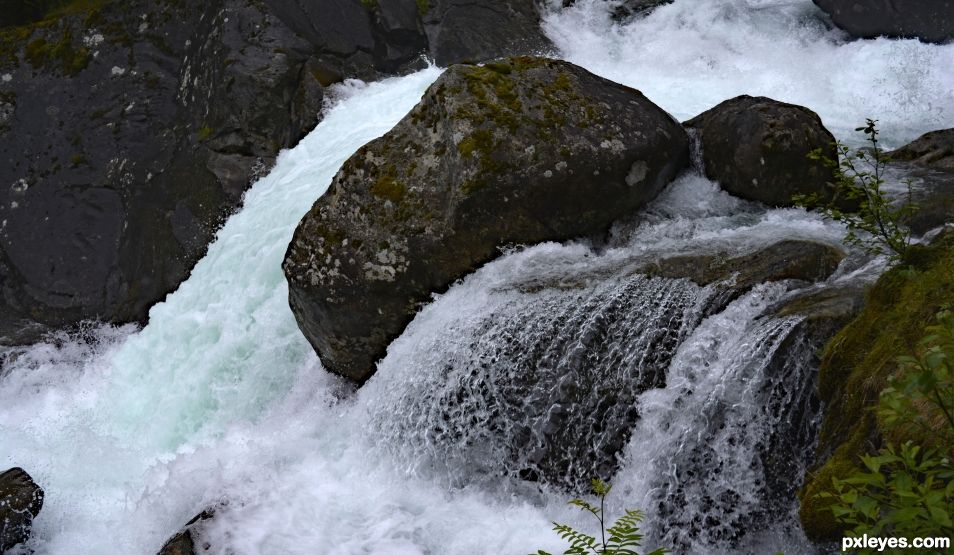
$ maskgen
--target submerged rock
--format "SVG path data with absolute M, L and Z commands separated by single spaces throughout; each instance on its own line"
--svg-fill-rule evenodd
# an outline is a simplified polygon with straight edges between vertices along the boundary
M 13 468 L 0 474 L 0 553 L 28 540 L 32 526 L 33 519 L 37 517 L 43 505 L 44 492 L 22 468 Z
M 854 36 L 861 38 L 874 38 L 882 36 L 898 38 L 918 38 L 927 42 L 946 42 L 954 38 L 954 0 L 814 0 L 814 3 L 830 15 L 834 23 Z
M 688 162 L 688 140 L 681 126 L 637 91 L 601 78 L 566 62 L 520 56 L 479 67 L 462 65 L 450 68 L 427 91 L 420 104 L 389 133 L 361 149 L 345 163 L 329 190 L 301 220 L 282 265 L 290 285 L 290 303 L 299 325 L 329 371 L 363 382 L 374 373 L 374 364 L 432 294 L 438 292 L 499 254 L 499 249 L 507 244 L 562 240 L 605 231 L 612 222 L 651 201 Z
M 808 154 L 818 148 L 826 158 L 834 160 L 838 158 L 834 137 L 824 126 L 818 115 L 806 108 L 761 97 L 741 96 L 726 101 L 686 122 L 686 126 L 697 131 L 702 148 L 706 176 L 719 182 L 724 190 L 741 198 L 758 201 L 773 206 L 793 206 L 792 196 L 799 194 L 818 194 L 822 200 L 831 199 L 832 191 L 828 185 L 833 179 L 833 171 L 820 161 L 808 159 Z

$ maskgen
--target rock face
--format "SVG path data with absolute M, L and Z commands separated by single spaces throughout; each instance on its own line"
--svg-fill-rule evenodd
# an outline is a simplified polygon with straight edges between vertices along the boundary
M 476 62 L 516 54 L 541 54 L 553 47 L 542 34 L 540 27 L 538 2 L 534 0 L 493 0 L 478 2 L 471 0 L 425 0 L 424 5 L 430 5 L 423 20 L 433 58 L 438 65 L 443 66 L 467 61 Z
M 567 239 L 604 231 L 612 221 L 648 203 L 688 162 L 687 136 L 678 123 L 636 91 L 597 77 L 569 63 L 520 56 L 482 67 L 453 66 L 429 89 L 419 105 L 388 134 L 360 149 L 342 168 L 328 191 L 302 220 L 289 247 L 283 267 L 290 284 L 290 303 L 301 328 L 329 370 L 362 383 L 374 372 L 374 364 L 414 315 L 421 303 L 495 256 L 502 245 Z
M 721 184 L 723 189 L 736 196 L 774 206 L 792 206 L 792 195 L 817 193 L 823 200 L 831 199 L 831 190 L 827 184 L 833 180 L 833 172 L 820 161 L 809 160 L 808 154 L 815 149 L 821 149 L 824 156 L 833 160 L 837 159 L 834 137 L 823 125 L 818 115 L 806 108 L 761 97 L 740 96 L 724 102 L 685 123 L 687 127 L 697 130 L 702 147 L 706 175 Z
M 493 58 L 531 43 L 544 44 L 531 0 L 504 9 L 496 0 L 428 3 L 410 0 L 367 3 L 356 0 L 268 0 L 264 2 L 225 0 L 186 3 L 133 1 L 104 2 L 64 17 L 0 31 L 0 289 L 0 344 L 30 342 L 45 330 L 92 319 L 116 322 L 145 322 L 149 308 L 178 286 L 187 276 L 228 214 L 237 208 L 248 185 L 269 168 L 279 150 L 293 145 L 318 122 L 325 87 L 346 77 L 370 79 L 423 66 L 422 55 L 429 50 L 441 60 Z M 465 17 L 476 30 L 489 17 L 485 32 L 454 38 Z
M 913 200 L 919 208 L 909 223 L 910 228 L 917 234 L 922 234 L 954 220 L 954 129 L 946 129 L 927 133 L 907 145 L 889 153 L 895 167 L 900 167 L 902 172 L 917 183 L 913 193 Z
M 954 0 L 814 0 L 814 3 L 830 15 L 834 23 L 854 36 L 861 38 L 875 38 L 881 36 L 907 38 L 918 38 L 927 42 L 945 42 L 954 38 Z
M 26 541 L 29 537 L 33 519 L 38 516 L 43 504 L 44 492 L 22 468 L 13 468 L 0 474 L 0 553 L 18 544 Z

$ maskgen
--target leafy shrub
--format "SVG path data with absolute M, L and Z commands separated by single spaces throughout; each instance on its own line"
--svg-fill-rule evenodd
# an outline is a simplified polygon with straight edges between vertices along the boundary
M 938 324 L 927 328 L 928 335 L 921 341 L 917 356 L 898 356 L 899 372 L 882 392 L 876 411 L 890 442 L 876 454 L 861 457 L 865 468 L 844 479 L 833 478 L 834 492 L 821 492 L 818 497 L 832 501 L 830 509 L 835 518 L 853 535 L 907 537 L 954 536 L 954 470 L 950 457 L 954 452 L 954 372 L 954 314 L 944 311 L 937 316 Z M 891 437 L 930 437 L 928 445 L 922 447 L 906 440 L 898 450 L 891 444 Z
M 928 334 L 920 343 L 917 356 L 903 356 L 898 358 L 900 373 L 889 381 L 889 387 L 882 392 L 877 412 L 884 429 L 917 434 L 934 439 L 935 444 L 954 449 L 954 313 L 943 311 L 937 315 L 937 324 L 926 328 Z
M 911 230 L 906 226 L 918 208 L 912 199 L 912 183 L 907 181 L 907 197 L 899 204 L 893 204 L 883 189 L 885 182 L 884 174 L 890 159 L 880 146 L 878 138 L 877 120 L 867 119 L 865 126 L 855 129 L 864 133 L 870 148 L 853 150 L 841 142 L 836 143 L 840 161 L 830 159 L 823 155 L 820 149 L 809 154 L 809 158 L 820 161 L 834 170 L 833 199 L 823 204 L 817 194 L 807 195 L 797 195 L 792 199 L 799 205 L 809 208 L 819 208 L 827 218 L 840 222 L 847 227 L 846 243 L 863 248 L 872 254 L 887 254 L 894 262 L 904 257 L 911 244 Z M 857 206 L 857 210 L 845 210 L 845 206 Z
M 591 482 L 592 491 L 599 499 L 599 508 L 582 499 L 573 499 L 568 503 L 592 514 L 600 523 L 600 539 L 580 532 L 567 525 L 554 523 L 554 529 L 570 546 L 563 555 L 641 555 L 635 550 L 642 545 L 643 536 L 637 527 L 646 515 L 640 510 L 626 510 L 625 515 L 621 517 L 611 526 L 607 527 L 604 515 L 605 499 L 612 489 L 611 485 L 595 477 Z M 663 555 L 669 551 L 661 547 L 645 555 Z M 535 555 L 551 555 L 541 549 Z

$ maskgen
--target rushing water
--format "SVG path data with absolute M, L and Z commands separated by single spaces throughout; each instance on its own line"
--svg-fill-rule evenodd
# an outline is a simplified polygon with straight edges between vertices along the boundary
M 669 254 L 748 253 L 782 239 L 799 238 L 838 244 L 840 229 L 800 210 L 770 210 L 732 198 L 701 177 L 685 174 L 640 216 L 615 226 L 607 245 L 572 242 L 515 250 L 476 272 L 425 308 L 391 347 L 376 376 L 357 393 L 324 372 L 291 316 L 280 261 L 296 224 L 352 151 L 388 130 L 411 108 L 440 71 L 432 69 L 404 78 L 346 87 L 317 129 L 248 192 L 244 209 L 232 217 L 186 283 L 153 311 L 146 329 L 97 327 L 4 355 L 0 386 L 0 467 L 23 465 L 48 492 L 30 547 L 43 554 L 153 553 L 183 523 L 208 506 L 221 506 L 203 534 L 214 553 L 518 554 L 562 545 L 549 530 L 549 521 L 586 522 L 565 504 L 565 491 L 543 483 L 572 484 L 580 473 L 618 468 L 611 511 L 635 504 L 654 515 L 647 525 L 653 539 L 691 552 L 806 551 L 782 485 L 767 482 L 763 469 L 783 450 L 779 437 L 810 443 L 814 420 L 809 341 L 800 336 L 798 319 L 770 317 L 772 306 L 798 292 L 799 283 L 765 284 L 713 309 L 714 287 L 639 275 L 627 269 Z M 611 26 L 604 4 L 580 0 L 574 8 L 548 17 L 545 26 L 567 59 L 637 88 L 682 119 L 738 93 L 762 94 L 811 106 L 842 139 L 865 116 L 880 116 L 890 143 L 954 122 L 953 47 L 884 40 L 850 43 L 823 25 L 810 1 L 680 0 L 626 26 Z M 831 281 L 871 279 L 878 268 L 853 255 Z M 783 364 L 773 356 L 780 348 L 796 354 Z M 600 403 L 608 395 L 626 401 L 615 408 Z M 792 477 L 805 459 L 794 453 Z M 572 440 L 578 434 L 594 443 L 585 447 Z M 739 536 L 756 522 L 761 533 Z M 580 460 L 588 452 L 601 453 L 599 460 Z

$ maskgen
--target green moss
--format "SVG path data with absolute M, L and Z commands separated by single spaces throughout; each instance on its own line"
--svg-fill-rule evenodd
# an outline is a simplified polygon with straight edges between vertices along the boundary
M 369 9 L 373 9 L 377 8 L 377 0 L 360 0 L 361 4 L 367 8 Z
M 84 154 L 75 154 L 70 157 L 70 162 L 72 167 L 79 167 L 77 166 L 88 164 L 88 160 Z
M 391 201 L 396 204 L 404 199 L 406 192 L 406 188 L 403 184 L 396 180 L 396 167 L 392 165 L 387 168 L 375 181 L 372 185 L 370 191 L 374 196 Z
M 417 10 L 419 16 L 424 16 L 429 10 L 429 0 L 416 0 L 416 4 Z
M 197 139 L 201 142 L 208 140 L 213 135 L 214 131 L 210 126 L 202 126 L 197 132 Z
M 817 492 L 830 490 L 832 477 L 845 478 L 859 464 L 860 456 L 874 452 L 883 434 L 871 410 L 887 383 L 887 379 L 898 370 L 896 359 L 899 355 L 911 353 L 940 308 L 954 303 L 954 233 L 948 233 L 926 247 L 914 247 L 904 264 L 889 271 L 881 277 L 868 293 L 866 305 L 862 313 L 831 340 L 823 352 L 819 375 L 819 392 L 827 410 L 820 430 L 818 451 L 822 455 L 833 453 L 809 478 L 802 492 L 801 520 L 809 537 L 819 540 L 833 540 L 840 536 L 840 530 L 832 529 L 831 516 L 814 497 Z M 930 445 L 934 438 L 910 436 L 890 438 L 894 441 L 912 440 L 921 445 Z
M 58 69 L 68 76 L 74 75 L 86 68 L 91 58 L 89 50 L 85 47 L 76 45 L 71 28 L 64 25 L 58 36 L 51 42 L 41 36 L 27 43 L 24 49 L 25 59 L 36 69 L 48 68 Z

